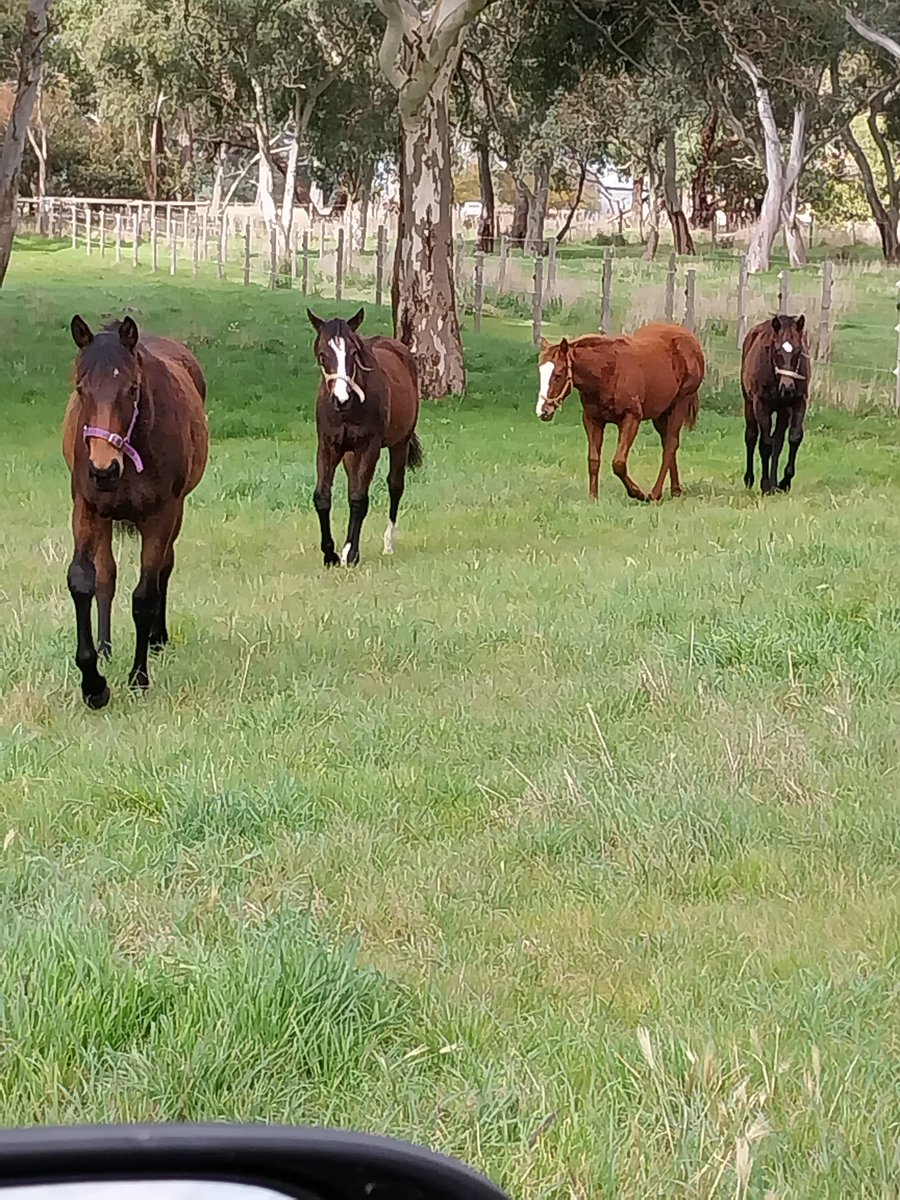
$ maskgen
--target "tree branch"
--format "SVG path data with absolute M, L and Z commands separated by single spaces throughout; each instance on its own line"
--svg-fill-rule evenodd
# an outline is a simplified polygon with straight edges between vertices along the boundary
M 874 29 L 848 9 L 845 12 L 845 18 L 850 25 L 862 38 L 884 50 L 897 60 L 900 60 L 900 44 L 893 38 Z

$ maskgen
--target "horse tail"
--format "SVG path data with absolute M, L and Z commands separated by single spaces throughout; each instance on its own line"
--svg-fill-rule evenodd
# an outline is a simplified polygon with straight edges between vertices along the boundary
M 688 429 L 693 429 L 696 423 L 700 407 L 699 391 L 695 391 L 689 398 L 688 401 L 685 419 L 685 424 Z
M 407 454 L 407 468 L 414 470 L 422 466 L 423 460 L 423 451 L 421 442 L 416 432 L 414 430 L 408 439 Z

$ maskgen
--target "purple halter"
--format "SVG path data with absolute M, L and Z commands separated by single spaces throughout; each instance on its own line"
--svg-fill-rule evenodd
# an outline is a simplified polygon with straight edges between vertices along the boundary
M 106 441 L 115 448 L 123 452 L 132 462 L 137 472 L 141 473 L 144 469 L 141 457 L 130 441 L 137 420 L 139 409 L 139 404 L 136 398 L 134 405 L 133 415 L 127 432 L 124 438 L 120 435 L 101 428 L 85 425 L 83 429 L 83 436 L 86 444 L 93 438 L 98 438 Z

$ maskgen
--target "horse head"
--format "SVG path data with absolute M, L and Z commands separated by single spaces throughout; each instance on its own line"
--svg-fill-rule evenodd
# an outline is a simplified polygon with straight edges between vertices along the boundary
M 316 332 L 314 353 L 325 382 L 330 388 L 330 396 L 336 409 L 341 412 L 349 406 L 352 394 L 356 395 L 361 403 L 366 400 L 362 374 L 373 369 L 363 343 L 357 332 L 364 318 L 364 309 L 360 308 L 358 312 L 347 321 L 339 318 L 324 320 L 307 308 L 308 317 Z
M 778 383 L 779 390 L 783 392 L 793 392 L 796 388 L 797 382 L 808 378 L 808 352 L 805 333 L 805 318 L 803 314 L 794 317 L 783 314 L 778 314 L 772 317 L 771 324 L 772 335 L 771 342 L 772 367 Z
M 83 438 L 88 450 L 88 471 L 91 482 L 101 491 L 113 490 L 123 477 L 125 457 L 129 458 L 138 473 L 143 470 L 143 463 L 131 440 L 139 414 L 142 376 L 140 353 L 137 348 L 139 332 L 131 316 L 106 326 L 95 336 L 85 321 L 77 314 L 71 321 L 72 337 L 79 351 L 75 366 L 75 380 Z
M 571 351 L 568 341 L 564 338 L 556 345 L 551 344 L 546 338 L 541 338 L 538 367 L 539 377 L 539 392 L 535 412 L 542 421 L 551 421 L 572 389 L 572 374 Z

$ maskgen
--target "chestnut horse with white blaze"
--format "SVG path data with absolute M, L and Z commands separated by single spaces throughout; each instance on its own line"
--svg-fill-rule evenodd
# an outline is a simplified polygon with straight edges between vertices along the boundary
M 363 337 L 357 333 L 365 315 L 362 307 L 349 321 L 338 318 L 324 320 L 307 309 L 308 317 L 316 332 L 314 351 L 322 376 L 316 399 L 317 469 L 314 505 L 319 518 L 324 566 L 355 565 L 360 559 L 359 543 L 362 526 L 369 508 L 369 488 L 383 447 L 388 450 L 389 520 L 382 545 L 385 554 L 393 554 L 399 506 L 404 490 L 406 471 L 422 465 L 422 448 L 416 430 L 420 404 L 417 366 L 409 349 L 397 339 L 379 335 Z M 335 550 L 330 517 L 334 473 L 342 461 L 347 475 L 350 511 L 347 538 L 339 557 Z
M 699 389 L 705 376 L 705 359 L 698 341 L 684 326 L 662 323 L 644 324 L 632 336 L 585 335 L 553 345 L 542 338 L 538 366 L 540 382 L 536 413 L 542 420 L 550 422 L 573 387 L 580 393 L 583 407 L 583 421 L 588 441 L 589 495 L 596 500 L 604 427 L 611 422 L 618 427 L 618 441 L 611 467 L 632 499 L 659 501 L 668 473 L 673 497 L 682 494 L 677 459 L 682 427 L 694 427 L 700 406 Z M 656 481 L 648 496 L 627 474 L 628 455 L 642 421 L 652 420 L 662 443 L 662 465 Z
M 166 611 L 168 585 L 174 564 L 174 546 L 181 527 L 185 498 L 202 479 L 208 457 L 208 430 L 205 409 L 206 383 L 199 363 L 188 347 L 167 338 L 140 334 L 132 318 L 111 322 L 95 335 L 79 315 L 70 324 L 78 352 L 75 364 L 75 390 L 69 398 L 63 429 L 63 455 L 72 476 L 74 555 L 68 571 L 68 585 L 75 607 L 77 634 L 76 664 L 80 670 L 82 697 L 95 710 L 108 704 L 110 694 L 106 679 L 98 670 L 98 654 L 108 658 L 111 650 L 111 609 L 115 591 L 117 570 L 112 547 L 113 524 L 120 521 L 136 528 L 142 539 L 140 578 L 131 600 L 137 645 L 128 683 L 141 690 L 149 687 L 147 652 L 168 642 Z M 92 610 L 95 597 L 98 610 L 98 643 L 93 640 Z

